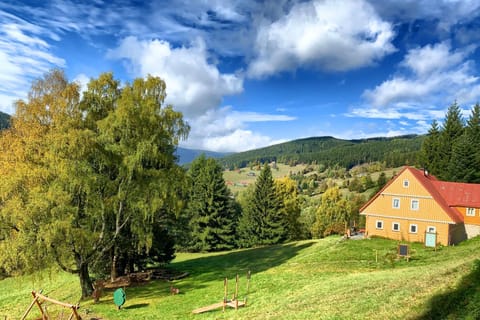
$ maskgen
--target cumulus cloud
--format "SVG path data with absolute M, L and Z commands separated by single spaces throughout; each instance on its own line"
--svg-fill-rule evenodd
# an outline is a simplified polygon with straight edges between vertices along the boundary
M 259 28 L 255 46 L 255 56 L 249 67 L 248 74 L 253 77 L 269 76 L 278 72 L 294 70 L 303 66 L 311 66 L 330 71 L 346 71 L 370 65 L 396 50 L 391 42 L 394 36 L 392 26 L 377 15 L 373 7 L 365 1 L 344 1 L 341 6 L 334 0 L 303 2 L 294 5 L 287 15 L 271 23 L 265 23 Z
M 51 46 L 41 37 L 48 36 L 52 33 L 44 28 L 37 26 L 6 12 L 0 11 L 0 62 L 2 70 L 0 73 L 0 110 L 9 113 L 14 113 L 13 102 L 18 99 L 26 97 L 27 84 L 36 78 L 41 76 L 46 72 L 53 67 L 62 67 L 66 64 L 63 59 L 56 56 L 51 52 Z
M 473 61 L 467 59 L 474 49 L 470 47 L 453 51 L 448 43 L 439 43 L 435 45 L 428 45 L 410 50 L 406 55 L 401 65 L 405 70 L 385 81 L 373 89 L 367 89 L 362 96 L 374 107 L 369 112 L 379 109 L 385 109 L 392 108 L 400 113 L 407 108 L 414 109 L 419 107 L 438 104 L 456 100 L 460 103 L 469 103 L 480 96 L 472 97 L 472 92 L 479 93 L 479 79 L 476 75 Z
M 241 112 L 235 111 L 230 107 L 222 107 L 224 108 L 213 109 L 200 116 L 190 120 L 192 129 L 190 138 L 182 145 L 186 147 L 199 148 L 215 151 L 227 151 L 236 152 L 259 148 L 278 143 L 285 142 L 282 140 L 275 140 L 265 135 L 259 134 L 248 129 L 248 123 L 255 122 L 284 121 L 292 121 L 296 118 L 283 115 L 276 115 L 264 114 L 253 112 Z
M 284 115 L 275 115 L 235 111 L 230 107 L 220 107 L 224 96 L 238 94 L 243 91 L 243 79 L 240 75 L 220 72 L 215 64 L 210 62 L 204 42 L 199 39 L 189 46 L 173 47 L 168 41 L 154 40 L 141 40 L 135 37 L 127 37 L 121 41 L 118 47 L 108 52 L 107 56 L 112 59 L 121 59 L 126 62 L 128 68 L 133 76 L 144 76 L 148 74 L 159 76 L 167 83 L 167 102 L 172 104 L 178 110 L 183 112 L 185 118 L 192 127 L 188 141 L 184 142 L 181 146 L 217 151 L 241 151 L 268 145 L 276 142 L 266 136 L 257 134 L 247 128 L 247 124 L 253 122 L 282 121 L 290 121 L 295 119 Z
M 118 47 L 108 52 L 107 57 L 114 59 L 124 59 L 133 76 L 145 76 L 149 74 L 159 76 L 167 83 L 167 102 L 172 104 L 186 115 L 190 117 L 200 115 L 220 104 L 223 96 L 237 94 L 243 91 L 243 79 L 238 75 L 221 73 L 215 65 L 209 62 L 206 49 L 203 41 L 199 39 L 190 46 L 173 48 L 168 41 L 156 40 L 140 40 L 135 37 L 131 36 L 123 39 Z
M 480 82 L 476 72 L 474 62 L 469 58 L 476 47 L 470 46 L 453 50 L 448 42 L 442 42 L 433 45 L 431 44 L 409 50 L 400 64 L 397 73 L 372 89 L 368 89 L 363 92 L 364 105 L 352 107 L 347 116 L 375 119 L 403 119 L 415 121 L 416 125 L 410 129 L 418 133 L 424 133 L 429 130 L 427 123 L 434 119 L 442 119 L 449 104 L 456 100 L 460 105 L 471 105 L 480 99 Z

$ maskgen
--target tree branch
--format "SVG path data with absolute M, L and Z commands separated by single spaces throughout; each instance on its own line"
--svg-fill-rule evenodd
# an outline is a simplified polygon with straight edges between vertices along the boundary
M 51 246 L 51 247 L 53 251 L 55 260 L 59 266 L 63 271 L 68 272 L 74 274 L 78 274 L 79 272 L 79 270 L 70 268 L 66 266 L 62 263 L 58 254 L 56 248 L 52 243 Z

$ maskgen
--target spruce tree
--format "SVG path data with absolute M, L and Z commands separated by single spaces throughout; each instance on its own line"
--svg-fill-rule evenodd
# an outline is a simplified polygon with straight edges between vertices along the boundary
M 472 154 L 469 154 L 469 157 L 471 157 L 471 161 L 468 165 L 475 171 L 468 182 L 475 183 L 480 183 L 480 106 L 477 102 L 473 108 L 470 116 L 467 122 L 467 125 L 465 130 L 466 138 L 470 146 Z
M 245 208 L 239 224 L 239 230 L 241 238 L 241 246 L 263 245 L 279 243 L 285 239 L 287 230 L 286 230 L 282 213 L 282 204 L 277 195 L 275 186 L 270 167 L 266 163 L 256 181 L 254 192 L 249 199 L 251 203 Z
M 440 129 L 436 120 L 433 120 L 427 136 L 424 141 L 422 145 L 421 152 L 421 161 L 424 168 L 430 171 L 433 175 L 438 175 L 440 171 L 439 162 L 440 164 L 440 155 L 439 151 L 440 147 Z
M 232 199 L 231 194 L 224 181 L 222 167 L 212 158 L 207 159 L 203 154 L 193 161 L 189 173 L 192 184 L 188 209 L 190 216 L 191 241 L 190 248 L 197 251 L 214 251 L 230 249 L 234 247 L 235 241 L 236 228 L 238 220 L 238 215 Z
M 474 181 L 479 169 L 478 165 L 475 167 L 475 147 L 467 134 L 466 133 L 456 139 L 455 143 L 452 148 L 452 155 L 449 164 L 448 170 L 449 174 L 449 178 L 451 181 L 462 182 L 472 182 Z
M 461 109 L 455 101 L 448 109 L 441 131 L 438 156 L 439 156 L 438 162 L 439 166 L 437 170 L 439 171 L 436 175 L 441 179 L 451 181 L 454 179 L 455 172 L 453 170 L 455 164 L 450 164 L 452 159 L 453 147 L 460 136 L 462 136 L 464 129 L 464 121 L 461 114 Z

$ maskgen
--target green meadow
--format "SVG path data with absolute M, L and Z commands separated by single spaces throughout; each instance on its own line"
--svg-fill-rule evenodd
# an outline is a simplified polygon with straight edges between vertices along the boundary
M 80 301 L 82 319 L 331 319 L 478 319 L 480 315 L 480 264 L 479 260 L 480 238 L 475 238 L 453 247 L 424 248 L 422 244 L 410 244 L 410 261 L 396 256 L 398 242 L 384 239 L 343 240 L 339 237 L 330 237 L 325 239 L 290 243 L 281 245 L 218 253 L 200 254 L 179 253 L 169 268 L 189 273 L 188 277 L 172 282 L 181 292 L 177 295 L 170 295 L 170 282 L 157 280 L 141 285 L 126 288 L 126 304 L 118 311 L 113 302 L 113 291 L 105 291 L 99 303 L 94 304 L 92 300 Z M 19 319 L 32 301 L 31 290 L 43 289 L 43 293 L 54 299 L 76 304 L 80 295 L 78 280 L 75 276 L 54 270 L 33 276 L 9 278 L 0 281 L 0 319 Z M 235 274 L 239 275 L 238 291 L 240 301 L 247 299 L 247 306 L 236 310 L 229 308 L 224 312 L 219 309 L 196 315 L 192 313 L 194 309 L 221 302 L 224 295 L 224 277 L 228 278 L 228 298 L 235 292 Z M 27 319 L 34 319 L 40 316 L 39 310 L 34 308 Z M 248 293 L 246 274 L 250 269 L 251 275 Z M 49 305 L 48 310 L 54 314 L 60 311 Z

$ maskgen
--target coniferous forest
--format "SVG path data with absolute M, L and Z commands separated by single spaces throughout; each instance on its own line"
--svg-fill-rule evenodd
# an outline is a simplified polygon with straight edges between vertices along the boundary
M 165 83 L 158 77 L 139 78 L 130 83 L 120 83 L 110 72 L 90 80 L 86 91 L 81 94 L 79 86 L 68 81 L 62 71 L 54 70 L 32 84 L 28 101 L 18 101 L 9 129 L 1 130 L 0 142 L 0 272 L 10 275 L 29 274 L 54 263 L 66 271 L 79 275 L 83 298 L 92 294 L 92 277 L 116 277 L 151 265 L 167 263 L 174 258 L 176 250 L 202 252 L 282 243 L 288 241 L 323 237 L 332 234 L 343 234 L 346 227 L 362 227 L 362 222 L 358 214 L 359 208 L 392 177 L 385 174 L 386 169 L 406 165 L 424 166 L 438 178 L 450 181 L 480 182 L 480 107 L 476 104 L 467 120 L 463 119 L 460 107 L 455 103 L 449 107 L 442 124 L 433 121 L 427 136 L 410 136 L 346 141 L 329 137 L 304 139 L 249 152 L 232 155 L 219 160 L 200 156 L 187 167 L 179 166 L 175 154 L 180 141 L 187 138 L 190 129 L 181 114 L 165 103 Z M 257 166 L 260 172 L 254 184 L 235 194 L 229 189 L 224 178 L 224 169 L 238 169 L 247 166 Z M 306 165 L 304 172 L 274 179 L 272 173 L 280 163 L 292 167 L 299 163 Z M 374 180 L 372 172 L 381 172 Z

